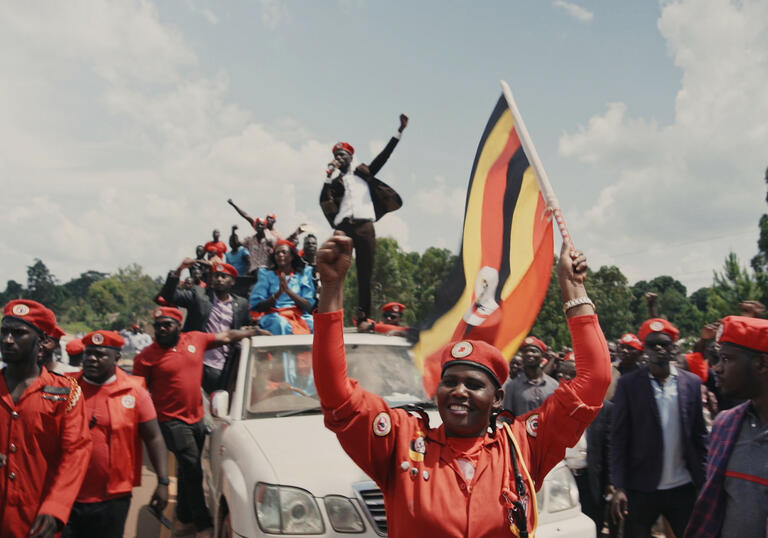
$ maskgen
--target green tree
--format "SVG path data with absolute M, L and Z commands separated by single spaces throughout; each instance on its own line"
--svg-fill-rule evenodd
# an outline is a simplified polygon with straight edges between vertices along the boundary
M 738 304 L 746 300 L 754 300 L 761 295 L 757 280 L 748 268 L 742 266 L 734 252 L 730 252 L 724 262 L 723 271 L 714 273 L 714 281 L 709 293 L 707 316 L 711 319 L 719 319 L 725 316 L 739 313 Z
M 27 267 L 27 283 L 26 298 L 37 301 L 56 311 L 64 300 L 68 297 L 67 291 L 59 286 L 57 280 L 47 267 L 42 260 L 35 258 L 33 265 Z
M 596 272 L 589 274 L 586 283 L 589 295 L 595 304 L 599 316 L 600 324 L 607 339 L 618 339 L 624 332 L 634 332 L 633 314 L 631 308 L 633 297 L 626 278 L 617 266 L 602 266 Z

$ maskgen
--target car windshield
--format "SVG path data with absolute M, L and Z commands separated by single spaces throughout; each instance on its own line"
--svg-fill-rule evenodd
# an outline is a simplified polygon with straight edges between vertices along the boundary
M 249 361 L 244 418 L 253 418 L 294 414 L 305 412 L 319 412 L 319 404 L 312 371 L 312 353 L 310 345 L 252 348 Z M 356 379 L 364 389 L 382 396 L 391 407 L 428 400 L 422 386 L 421 376 L 414 364 L 405 346 L 370 345 L 348 344 L 346 348 L 349 377 Z

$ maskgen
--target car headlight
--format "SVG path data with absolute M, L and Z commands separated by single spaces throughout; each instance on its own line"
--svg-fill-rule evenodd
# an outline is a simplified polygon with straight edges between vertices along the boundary
M 570 471 L 567 467 L 562 467 L 552 472 L 548 478 L 547 482 L 549 483 L 548 494 L 548 511 L 552 513 L 569 509 L 577 506 L 579 502 L 578 489 L 574 479 Z
M 314 498 L 309 492 L 297 488 L 257 483 L 254 490 L 254 502 L 257 519 L 260 526 L 264 532 L 288 534 L 319 534 L 324 532 L 324 524 L 318 507 Z
M 359 514 L 351 500 L 345 497 L 333 495 L 325 497 L 325 504 L 330 522 L 334 530 L 338 532 L 354 533 L 363 532 L 364 528 L 363 522 Z

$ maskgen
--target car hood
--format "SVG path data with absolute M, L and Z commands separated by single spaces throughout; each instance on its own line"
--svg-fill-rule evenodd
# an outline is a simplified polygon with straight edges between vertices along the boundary
M 350 497 L 354 495 L 352 483 L 371 480 L 347 455 L 342 448 L 334 433 L 325 428 L 322 414 L 304 416 L 245 420 L 243 424 L 271 465 L 280 484 L 304 488 L 316 496 L 338 494 Z

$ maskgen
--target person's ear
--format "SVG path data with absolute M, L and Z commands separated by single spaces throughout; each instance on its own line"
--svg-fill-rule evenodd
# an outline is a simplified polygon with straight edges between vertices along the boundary
M 502 408 L 504 396 L 504 390 L 501 388 L 497 388 L 495 392 L 494 397 L 493 408 L 501 410 L 500 409 Z

